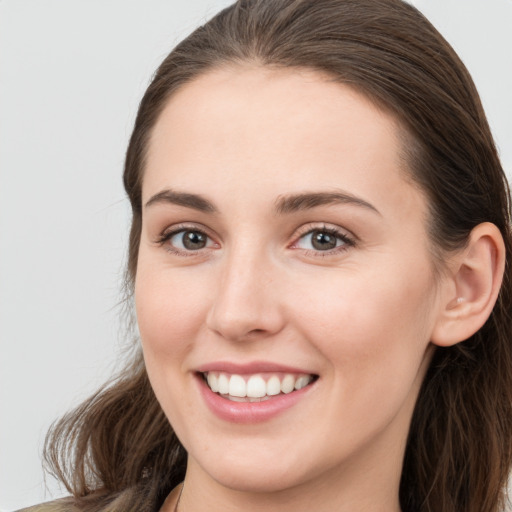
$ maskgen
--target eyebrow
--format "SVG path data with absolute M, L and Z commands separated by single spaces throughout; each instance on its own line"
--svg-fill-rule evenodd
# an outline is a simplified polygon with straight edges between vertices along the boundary
M 275 204 L 275 211 L 279 214 L 285 214 L 312 209 L 319 206 L 334 204 L 349 204 L 361 207 L 380 214 L 376 207 L 364 200 L 346 192 L 310 192 L 279 197 Z M 152 196 L 145 204 L 145 208 L 157 204 L 173 204 L 193 209 L 207 213 L 217 213 L 218 209 L 208 200 L 200 195 L 166 189 Z
M 181 192 L 166 189 L 154 195 L 146 202 L 145 207 L 146 208 L 155 204 L 173 204 L 189 208 L 208 213 L 216 213 L 218 210 L 213 204 L 201 195 Z
M 341 191 L 339 192 L 322 192 L 304 193 L 280 197 L 276 202 L 275 208 L 277 213 L 284 214 L 311 209 L 319 206 L 335 204 L 348 204 L 353 205 L 367 209 L 381 215 L 377 208 L 370 203 L 358 197 L 346 192 Z

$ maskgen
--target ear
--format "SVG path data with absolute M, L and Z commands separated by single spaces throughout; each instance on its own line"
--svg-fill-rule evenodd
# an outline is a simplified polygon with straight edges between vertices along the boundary
M 431 338 L 432 343 L 439 346 L 450 346 L 469 338 L 481 328 L 489 317 L 496 302 L 501 285 L 505 266 L 505 249 L 502 236 L 498 228 L 493 224 L 487 222 L 478 225 L 471 232 L 467 246 L 454 254 L 447 264 L 447 274 L 442 279 L 438 317 Z

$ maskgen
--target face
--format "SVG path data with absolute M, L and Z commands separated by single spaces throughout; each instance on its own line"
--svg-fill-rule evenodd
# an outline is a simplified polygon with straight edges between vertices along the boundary
M 427 235 L 427 205 L 422 193 L 405 179 L 397 122 L 359 94 L 314 72 L 269 70 L 248 67 L 212 71 L 176 92 L 154 127 L 143 183 L 143 222 L 135 290 L 137 314 L 146 365 L 154 391 L 172 425 L 189 454 L 188 473 L 239 490 L 274 491 L 359 474 L 368 479 L 399 477 L 401 460 L 414 403 L 429 360 L 430 335 L 435 325 L 438 300 Z

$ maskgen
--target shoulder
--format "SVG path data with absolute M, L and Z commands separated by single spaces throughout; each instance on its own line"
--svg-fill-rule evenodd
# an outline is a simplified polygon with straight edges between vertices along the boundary
M 25 508 L 21 509 L 15 512 L 72 512 L 72 505 L 68 497 L 63 499 L 56 500 Z

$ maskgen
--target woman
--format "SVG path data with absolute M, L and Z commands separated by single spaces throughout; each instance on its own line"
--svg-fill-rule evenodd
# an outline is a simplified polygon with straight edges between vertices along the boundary
M 142 100 L 126 156 L 124 183 L 133 208 L 128 267 L 128 288 L 133 294 L 142 347 L 119 378 L 57 424 L 48 438 L 46 460 L 75 497 L 41 508 L 47 510 L 195 512 L 200 510 L 433 511 L 496 512 L 505 508 L 504 490 L 511 462 L 511 418 L 510 290 L 510 216 L 508 188 L 476 90 L 464 66 L 445 41 L 414 8 L 399 0 L 251 0 L 237 2 L 188 37 L 162 63 Z

